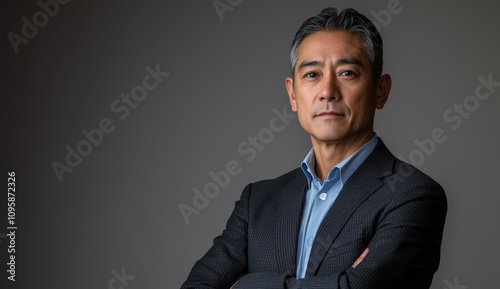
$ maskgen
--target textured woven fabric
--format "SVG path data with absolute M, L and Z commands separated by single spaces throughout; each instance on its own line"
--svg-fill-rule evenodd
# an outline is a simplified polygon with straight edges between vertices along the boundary
M 180 288 L 229 288 L 237 281 L 234 289 L 298 288 L 359 289 L 418 289 L 429 288 L 439 264 L 441 242 L 447 207 L 445 193 L 441 186 L 414 167 L 395 158 L 380 140 L 377 147 L 344 185 L 338 197 L 320 226 L 313 244 L 305 279 L 295 280 L 296 266 L 297 239 L 307 181 L 301 170 L 297 169 L 275 179 L 257 182 L 246 186 L 221 236 L 215 238 L 213 246 L 194 266 L 187 280 Z M 371 250 L 367 257 L 354 269 L 350 267 L 367 247 Z

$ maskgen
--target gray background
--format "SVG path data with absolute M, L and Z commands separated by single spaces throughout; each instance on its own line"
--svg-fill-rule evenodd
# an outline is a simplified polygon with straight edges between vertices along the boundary
M 4 129 L 2 141 L 4 172 L 14 170 L 17 175 L 17 281 L 6 283 L 6 269 L 0 270 L 1 288 L 107 288 L 115 269 L 136 277 L 123 288 L 179 288 L 194 263 L 210 247 L 214 237 L 220 234 L 244 185 L 257 180 L 276 177 L 297 167 L 310 147 L 310 141 L 295 119 L 280 132 L 249 162 L 238 150 L 239 144 L 268 127 L 276 109 L 289 108 L 283 79 L 289 74 L 288 49 L 295 32 L 303 21 L 328 6 L 353 7 L 375 20 L 374 13 L 387 8 L 389 1 L 243 1 L 219 18 L 211 1 L 73 1 L 60 6 L 57 14 L 15 53 L 6 35 L 11 32 L 21 35 L 22 17 L 30 19 L 40 8 L 36 1 L 10 1 L 2 9 L 2 73 Z M 473 94 L 481 76 L 500 82 L 500 48 L 498 4 L 491 1 L 420 1 L 400 0 L 401 9 L 381 30 L 385 43 L 385 71 L 393 76 L 393 87 L 388 104 L 376 116 L 376 130 L 394 154 L 408 160 L 411 153 L 419 149 L 414 141 L 430 138 L 434 128 L 442 128 L 449 137 L 417 166 L 442 184 L 448 194 L 449 208 L 442 249 L 442 261 L 431 288 L 439 289 L 462 285 L 472 288 L 492 288 L 498 286 L 499 235 L 498 231 L 499 197 L 496 178 L 499 172 L 498 110 L 500 106 L 500 87 L 479 104 L 455 131 L 443 118 L 443 113 Z M 215 198 L 186 224 L 177 208 L 180 203 L 191 204 L 195 188 L 202 189 L 211 179 L 208 172 L 224 170 L 230 160 L 236 160 L 242 169 Z M 55 161 L 65 163 L 66 145 L 75 148 L 85 137 L 81 131 L 96 128 L 103 117 L 111 119 L 115 127 L 71 173 L 65 173 L 60 183 L 50 164 Z M 148 66 L 157 66 L 171 74 L 122 120 L 109 108 L 112 102 L 141 83 Z M 0 231 L 1 264 L 7 259 L 6 225 Z M 2 219 L 6 218 L 6 196 L 0 199 Z

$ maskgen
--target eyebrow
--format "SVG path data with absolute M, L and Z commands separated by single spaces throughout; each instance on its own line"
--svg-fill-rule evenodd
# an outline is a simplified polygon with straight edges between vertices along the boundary
M 302 70 L 304 68 L 314 66 L 318 66 L 322 67 L 324 66 L 324 62 L 315 60 L 312 60 L 308 61 L 303 61 L 299 66 L 298 70 Z
M 347 64 L 359 66 L 362 68 L 364 68 L 362 62 L 355 58 L 342 58 L 338 60 L 334 63 L 337 65 Z
M 364 69 L 362 62 L 355 58 L 340 58 L 342 59 L 338 59 L 335 63 L 335 65 L 346 65 L 346 64 L 359 66 Z M 321 67 L 325 66 L 323 61 L 315 60 L 308 60 L 310 61 L 305 61 L 300 64 L 298 70 L 302 70 L 304 68 L 313 66 L 317 66 Z

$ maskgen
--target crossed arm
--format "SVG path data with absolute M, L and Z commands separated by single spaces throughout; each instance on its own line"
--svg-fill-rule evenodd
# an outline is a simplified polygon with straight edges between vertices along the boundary
M 358 266 L 365 258 L 367 256 L 369 252 L 369 248 L 366 248 L 363 252 L 353 264 L 351 267 L 352 268 L 354 268 Z M 236 288 L 235 287 L 238 281 L 236 281 L 236 283 L 232 285 L 230 289 Z
M 214 245 L 205 256 L 196 264 L 182 289 L 193 288 L 219 289 L 223 288 L 244 289 L 302 289 L 306 288 L 345 289 L 390 289 L 394 288 L 419 289 L 429 288 L 433 275 L 439 264 L 440 245 L 446 210 L 446 200 L 439 185 L 430 188 L 426 185 L 414 185 L 413 189 L 419 192 L 401 202 L 391 205 L 377 226 L 376 232 L 365 250 L 350 267 L 338 272 L 332 272 L 325 276 L 311 276 L 298 280 L 289 272 L 248 272 L 247 238 L 249 217 L 247 204 L 248 192 L 244 193 L 228 222 L 227 230 L 214 241 Z M 247 272 L 239 278 L 243 272 Z

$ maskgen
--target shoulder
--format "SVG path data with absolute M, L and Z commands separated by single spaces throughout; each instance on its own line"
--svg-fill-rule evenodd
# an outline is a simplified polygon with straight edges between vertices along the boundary
M 300 168 L 295 169 L 290 171 L 282 175 L 272 179 L 261 180 L 251 184 L 252 188 L 252 191 L 273 191 L 277 189 L 286 187 L 291 183 L 304 181 L 306 180 L 305 176 Z
M 406 182 L 407 184 L 414 183 L 422 183 L 434 186 L 442 189 L 442 187 L 431 177 L 414 166 L 396 158 L 395 157 L 393 176 L 398 178 L 402 182 Z
M 287 194 L 303 192 L 306 184 L 306 178 L 300 168 L 298 168 L 293 170 L 275 178 L 262 180 L 251 183 L 246 186 L 243 192 L 242 199 L 246 199 L 250 204 L 259 206 L 262 205 L 268 205 L 280 200 L 283 194 Z
M 445 192 L 442 186 L 432 178 L 414 166 L 410 164 L 395 158 L 394 165 L 393 174 L 389 175 L 383 180 L 386 188 L 391 193 L 393 200 L 407 199 L 420 200 L 425 199 L 437 201 L 444 204 L 446 207 L 447 200 Z
M 379 144 L 372 154 L 367 159 L 365 163 L 368 170 L 369 170 L 384 183 L 384 192 L 394 198 L 409 197 L 429 197 L 442 199 L 446 199 L 444 191 L 439 183 L 416 167 L 397 158 L 393 155 L 380 139 Z

